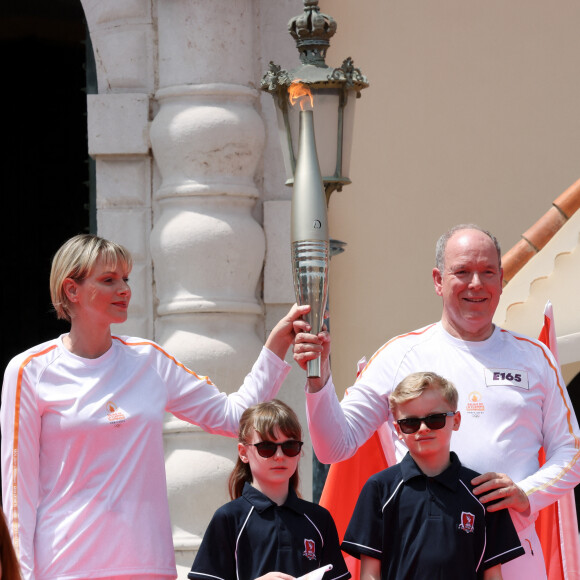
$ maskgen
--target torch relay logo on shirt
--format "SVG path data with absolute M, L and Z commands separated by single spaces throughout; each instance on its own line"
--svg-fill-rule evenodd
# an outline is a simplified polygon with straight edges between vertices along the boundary
M 111 400 L 106 403 L 105 407 L 107 415 L 107 418 L 110 424 L 116 427 L 118 427 L 126 421 L 126 416 L 120 408 Z
M 473 391 L 469 393 L 467 399 L 468 399 L 465 410 L 469 414 L 475 418 L 479 417 L 483 414 L 485 410 L 485 406 L 482 400 L 481 394 L 477 391 Z

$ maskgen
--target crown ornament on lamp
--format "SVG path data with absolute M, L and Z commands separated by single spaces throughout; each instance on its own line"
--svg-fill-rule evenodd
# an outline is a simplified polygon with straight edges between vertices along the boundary
M 369 86 L 368 79 L 355 65 L 351 57 L 346 58 L 340 67 L 334 68 L 327 65 L 325 61 L 330 42 L 337 29 L 337 23 L 331 16 L 321 13 L 317 0 L 303 0 L 304 12 L 288 21 L 289 34 L 294 38 L 299 53 L 300 65 L 296 68 L 286 71 L 272 61 L 261 81 L 261 89 L 272 95 L 276 106 L 279 133 L 286 172 L 286 184 L 292 186 L 298 152 L 299 111 L 290 106 L 288 90 L 293 83 L 300 82 L 310 89 L 314 104 L 314 129 L 316 136 L 318 157 L 328 204 L 332 191 L 341 191 L 343 186 L 351 183 L 349 176 L 351 147 L 354 124 L 355 101 L 361 96 L 361 90 Z
M 318 333 L 322 328 L 328 292 L 328 267 L 330 254 L 343 252 L 343 242 L 329 240 L 327 208 L 332 192 L 341 191 L 343 186 L 351 183 L 349 173 L 355 102 L 360 96 L 360 91 L 368 86 L 368 80 L 348 57 L 339 68 L 328 67 L 325 60 L 331 37 L 336 33 L 337 25 L 333 18 L 320 12 L 317 0 L 303 0 L 304 13 L 289 20 L 288 27 L 299 51 L 300 66 L 288 71 L 271 62 L 261 81 L 261 88 L 274 96 L 286 174 L 286 185 L 293 186 L 291 228 L 291 248 L 293 279 L 297 304 L 310 304 L 312 310 L 304 317 L 310 325 L 312 333 Z M 291 105 L 291 94 L 298 83 L 310 95 L 313 110 L 299 110 Z M 308 362 L 307 377 L 320 377 L 320 358 Z

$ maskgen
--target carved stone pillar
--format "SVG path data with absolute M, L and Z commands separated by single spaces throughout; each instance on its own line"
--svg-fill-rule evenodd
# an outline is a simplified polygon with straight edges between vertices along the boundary
M 158 2 L 159 64 L 159 89 L 155 95 L 159 108 L 150 128 L 151 145 L 162 181 L 154 194 L 151 246 L 157 302 L 155 339 L 195 371 L 209 375 L 224 391 L 238 388 L 263 345 L 263 315 L 256 293 L 266 249 L 263 230 L 251 213 L 259 193 L 253 179 L 262 155 L 265 140 L 263 122 L 255 108 L 259 93 L 248 85 L 252 78 L 255 60 L 252 38 L 252 1 L 236 2 L 235 16 L 230 0 L 182 1 Z M 235 440 L 207 434 L 172 418 L 167 420 L 165 432 L 168 489 L 179 575 L 184 578 L 212 513 L 227 500 L 226 482 L 236 454 Z
M 153 338 L 153 300 L 151 258 L 148 244 L 151 222 L 152 164 L 148 131 L 150 118 L 150 97 L 155 87 L 154 58 L 154 25 L 150 3 L 127 0 L 82 0 L 94 54 L 98 85 L 98 94 L 89 94 L 87 101 L 89 153 L 96 160 L 96 199 L 98 234 L 125 245 L 133 254 L 133 269 L 131 274 L 132 298 L 127 322 L 112 327 L 114 333 Z

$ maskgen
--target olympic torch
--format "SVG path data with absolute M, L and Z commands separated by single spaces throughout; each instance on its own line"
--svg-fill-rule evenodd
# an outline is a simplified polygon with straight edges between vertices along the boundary
M 314 130 L 313 110 L 301 110 L 299 114 L 299 135 L 298 152 L 295 169 L 291 213 L 291 250 L 294 285 L 296 300 L 299 305 L 309 304 L 311 308 L 305 319 L 310 325 L 312 333 L 316 334 L 322 330 L 328 291 L 329 241 L 326 197 L 317 155 Z M 320 357 L 307 363 L 307 377 L 320 377 Z

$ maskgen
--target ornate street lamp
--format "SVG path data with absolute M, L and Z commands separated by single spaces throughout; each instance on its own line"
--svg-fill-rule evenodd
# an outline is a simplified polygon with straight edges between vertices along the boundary
M 289 20 L 288 28 L 297 45 L 301 64 L 288 72 L 272 62 L 262 79 L 261 88 L 274 96 L 287 179 L 286 184 L 293 185 L 298 145 L 299 110 L 289 104 L 288 90 L 293 83 L 301 83 L 310 89 L 313 99 L 313 108 L 315 112 L 314 127 L 316 138 L 318 158 L 325 191 L 328 203 L 331 193 L 350 183 L 349 173 L 355 102 L 360 96 L 360 91 L 368 86 L 368 81 L 349 56 L 338 68 L 329 67 L 325 60 L 331 37 L 336 33 L 337 25 L 333 18 L 320 12 L 317 0 L 304 0 L 304 13 Z
M 324 59 L 337 26 L 331 17 L 320 12 L 317 0 L 304 0 L 304 13 L 291 19 L 288 25 L 289 31 L 297 43 L 301 64 L 288 72 L 272 62 L 262 79 L 261 88 L 273 95 L 276 108 L 279 131 L 287 177 L 286 184 L 294 187 L 292 207 L 291 247 L 294 284 L 298 303 L 316 304 L 317 313 L 306 317 L 315 332 L 321 323 L 327 296 L 327 272 L 329 258 L 344 251 L 345 243 L 328 238 L 327 222 L 325 212 L 332 192 L 350 183 L 349 173 L 355 102 L 360 96 L 360 91 L 368 86 L 368 81 L 349 56 L 339 68 L 328 67 Z M 289 90 L 296 82 L 305 85 L 312 98 L 312 106 L 315 116 L 290 105 Z M 328 468 L 320 463 L 314 455 L 313 460 L 313 495 L 315 502 L 319 500 Z M 308 376 L 319 376 L 319 359 L 309 362 Z M 324 200 L 321 209 L 320 194 Z
M 367 78 L 355 67 L 349 56 L 338 69 L 330 67 L 325 62 L 326 53 L 337 27 L 336 22 L 329 16 L 321 13 L 316 0 L 304 0 L 304 13 L 289 20 L 288 29 L 296 42 L 300 57 L 300 67 L 287 71 L 271 62 L 269 69 L 262 78 L 261 88 L 273 95 L 277 113 L 279 130 L 287 176 L 286 185 L 293 185 L 291 240 L 293 278 L 297 304 L 310 304 L 311 310 L 305 317 L 315 334 L 321 330 L 327 301 L 328 285 L 328 265 L 332 248 L 339 249 L 341 244 L 331 243 L 328 235 L 327 208 L 331 193 L 350 183 L 349 172 L 355 101 L 362 89 L 368 86 Z M 307 376 L 320 377 L 320 358 L 308 362 Z M 305 99 L 309 99 L 311 110 L 302 110 Z M 300 100 L 300 110 L 292 105 Z

